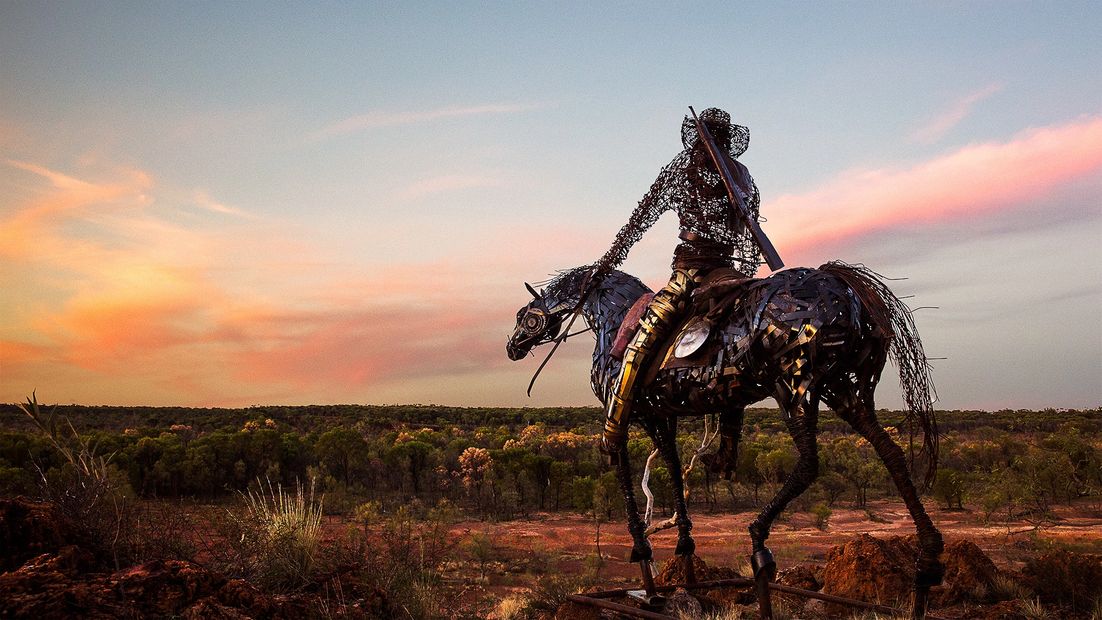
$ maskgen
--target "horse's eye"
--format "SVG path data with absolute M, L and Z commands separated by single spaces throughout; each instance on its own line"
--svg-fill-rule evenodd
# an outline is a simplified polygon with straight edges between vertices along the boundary
M 547 321 L 546 315 L 537 311 L 530 311 L 524 318 L 522 324 L 522 328 L 527 334 L 534 335 L 541 333 L 545 329 Z

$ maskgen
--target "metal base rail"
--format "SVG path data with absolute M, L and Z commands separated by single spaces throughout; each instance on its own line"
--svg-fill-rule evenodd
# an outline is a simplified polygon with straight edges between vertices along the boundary
M 637 588 L 624 588 L 581 594 L 568 595 L 567 599 L 577 603 L 612 610 L 628 616 L 650 620 L 671 620 L 675 617 L 613 602 L 605 599 L 620 597 Z M 881 613 L 897 615 L 906 614 L 905 610 L 859 600 L 802 589 L 775 583 L 768 583 L 770 590 L 806 598 L 816 599 L 857 608 L 866 609 Z M 686 584 L 675 584 L 656 586 L 656 592 L 671 592 L 682 587 L 687 590 L 754 586 L 755 580 L 748 578 L 730 578 Z M 941 617 L 927 613 L 925 617 L 929 620 L 948 620 Z

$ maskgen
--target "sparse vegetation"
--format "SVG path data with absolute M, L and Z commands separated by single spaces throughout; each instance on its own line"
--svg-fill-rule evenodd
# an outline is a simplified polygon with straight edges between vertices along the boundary
M 818 529 L 826 531 L 828 525 L 829 519 L 833 511 L 824 503 L 818 503 L 811 507 L 811 512 L 815 519 L 815 524 Z
M 125 483 L 111 463 L 114 453 L 104 455 L 96 438 L 80 434 L 68 419 L 58 415 L 55 407 L 44 413 L 34 392 L 24 404 L 18 404 L 19 408 L 32 423 L 38 434 L 52 449 L 55 465 L 51 468 L 29 455 L 30 465 L 37 474 L 39 491 L 42 498 L 54 504 L 68 520 L 83 532 L 86 543 L 101 560 L 109 560 L 117 569 L 134 555 L 134 541 L 129 537 L 133 530 L 133 516 Z
M 551 613 L 568 595 L 595 583 L 622 578 L 623 515 L 618 486 L 595 448 L 601 413 L 594 409 L 462 409 L 419 407 L 320 407 L 226 410 L 42 407 L 34 394 L 22 406 L 0 406 L 0 494 L 34 494 L 56 503 L 101 546 L 97 552 L 107 566 L 163 558 L 197 561 L 230 577 L 244 577 L 263 591 L 322 596 L 324 613 L 335 616 L 351 600 L 379 591 L 399 617 L 428 618 L 453 615 L 457 589 L 498 587 L 506 579 L 512 596 L 480 610 L 504 618 L 534 618 Z M 1072 506 L 1102 506 L 1102 411 L 1085 412 L 962 412 L 942 415 L 942 467 L 931 497 L 963 519 L 1006 524 L 1028 565 L 1023 578 L 1003 574 L 971 599 L 1024 601 L 1038 614 L 1098 614 L 1098 592 L 1086 588 L 1093 565 L 1046 566 L 1045 552 L 1097 554 L 1098 542 L 1055 542 L 1044 530 Z M 837 531 L 861 519 L 897 527 L 889 499 L 896 491 L 869 447 L 825 413 L 819 482 L 790 508 L 789 525 L 810 519 L 821 530 Z M 694 521 L 712 512 L 756 512 L 791 470 L 794 451 L 769 410 L 750 411 L 733 482 L 719 480 L 698 467 L 692 474 Z M 525 552 L 495 536 L 496 522 L 521 518 L 544 519 L 547 512 L 575 516 L 585 549 L 572 553 L 565 573 L 557 541 L 532 543 Z M 657 466 L 651 473 L 658 519 L 672 507 L 667 470 Z M 777 538 L 773 549 L 786 564 L 815 558 L 802 544 Z M 648 438 L 634 431 L 629 440 L 629 453 L 640 463 L 651 448 Z M 733 605 L 726 617 L 740 618 L 745 610 Z M 460 532 L 451 529 L 459 518 L 468 520 Z M 801 536 L 824 537 L 805 526 Z M 690 420 L 683 431 L 700 433 Z
M 268 480 L 264 482 L 258 480 L 256 488 L 250 488 L 243 496 L 246 508 L 244 512 L 230 512 L 241 534 L 236 543 L 246 564 L 246 573 L 253 580 L 275 591 L 292 591 L 302 588 L 313 580 L 319 542 L 322 511 L 322 498 L 315 499 L 313 481 L 306 492 L 300 482 L 292 494 Z

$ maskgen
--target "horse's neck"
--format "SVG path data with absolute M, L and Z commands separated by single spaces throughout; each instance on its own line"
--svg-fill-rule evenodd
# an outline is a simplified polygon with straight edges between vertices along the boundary
M 587 323 L 593 329 L 596 342 L 593 353 L 591 381 L 594 394 L 604 403 L 611 385 L 618 376 L 621 362 L 611 357 L 611 349 L 618 330 L 633 301 L 641 295 L 644 291 L 625 290 L 622 286 L 611 289 L 602 288 L 584 305 L 583 312 Z M 629 301 L 624 303 L 626 297 Z

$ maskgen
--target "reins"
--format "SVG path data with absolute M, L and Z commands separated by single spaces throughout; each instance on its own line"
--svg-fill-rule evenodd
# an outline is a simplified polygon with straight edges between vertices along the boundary
M 577 332 L 569 333 L 570 328 L 581 313 L 584 304 L 589 295 L 597 288 L 596 282 L 583 292 L 578 303 L 572 311 L 572 315 L 569 321 L 563 330 L 563 335 L 537 344 L 543 344 L 554 341 L 555 343 L 535 372 L 527 389 L 527 395 L 531 397 L 531 391 L 538 377 L 560 345 L 569 338 L 592 330 L 591 326 Z

